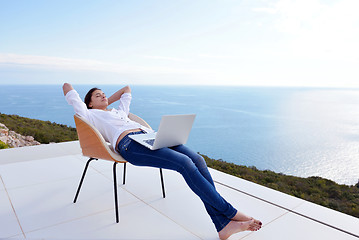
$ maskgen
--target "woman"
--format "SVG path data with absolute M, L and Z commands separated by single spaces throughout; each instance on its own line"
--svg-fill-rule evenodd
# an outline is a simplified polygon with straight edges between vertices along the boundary
M 121 155 L 125 159 L 133 165 L 142 166 L 150 166 L 160 168 L 175 170 L 181 174 L 190 188 L 202 201 L 217 230 L 220 239 L 226 239 L 235 233 L 242 231 L 258 231 L 261 227 L 262 223 L 238 211 L 224 199 L 220 195 L 216 190 L 214 183 L 203 158 L 198 154 L 183 145 L 168 148 L 164 148 L 153 151 L 130 139 L 129 135 L 153 131 L 133 121 L 128 118 L 130 104 L 132 96 L 130 87 L 127 86 L 121 89 L 108 98 L 100 89 L 96 88 L 91 89 L 87 94 L 84 103 L 70 84 L 66 83 L 63 86 L 64 95 L 68 103 L 74 107 L 75 112 L 90 121 Z M 119 105 L 118 109 L 106 109 L 109 105 L 119 100 Z

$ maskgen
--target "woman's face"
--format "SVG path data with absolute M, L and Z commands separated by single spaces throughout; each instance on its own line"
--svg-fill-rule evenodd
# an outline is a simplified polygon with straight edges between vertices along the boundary
M 100 109 L 105 110 L 108 106 L 108 100 L 104 92 L 101 91 L 103 90 L 95 90 L 92 94 L 91 99 L 91 103 L 90 101 L 89 106 L 93 108 L 94 109 Z

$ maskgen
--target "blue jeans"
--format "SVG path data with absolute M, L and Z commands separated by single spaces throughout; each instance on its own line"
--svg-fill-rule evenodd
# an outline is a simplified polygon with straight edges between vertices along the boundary
M 116 150 L 121 154 L 121 156 L 132 164 L 138 166 L 148 166 L 173 170 L 179 172 L 183 177 L 187 184 L 191 189 L 202 201 L 216 228 L 217 232 L 221 231 L 230 221 L 234 217 L 237 212 L 237 210 L 230 204 L 217 192 L 213 181 L 203 157 L 183 145 L 155 150 L 151 150 L 145 147 L 128 137 L 130 135 L 142 133 L 140 132 L 133 132 L 124 137 L 119 143 Z

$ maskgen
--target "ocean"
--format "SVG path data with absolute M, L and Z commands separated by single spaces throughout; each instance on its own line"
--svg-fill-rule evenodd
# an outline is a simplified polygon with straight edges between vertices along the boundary
M 254 166 L 261 170 L 269 170 L 302 177 L 318 176 L 330 179 L 340 184 L 355 185 L 359 179 L 359 89 L 294 88 L 284 87 L 175 86 L 135 86 L 131 86 L 133 98 L 131 105 L 131 111 L 145 119 L 156 130 L 162 115 L 193 113 L 197 114 L 187 145 L 196 151 L 215 159 L 219 159 L 241 165 Z M 60 85 L 0 85 L 0 112 L 59 123 L 74 127 L 73 108 L 66 103 Z M 108 96 L 120 89 L 121 85 L 98 85 Z M 92 86 L 80 85 L 74 85 L 82 98 Z

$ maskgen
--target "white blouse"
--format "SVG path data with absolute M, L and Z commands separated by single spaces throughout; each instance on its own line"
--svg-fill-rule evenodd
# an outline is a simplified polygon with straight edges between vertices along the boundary
M 118 109 L 113 108 L 107 111 L 96 109 L 88 109 L 85 103 L 81 99 L 77 91 L 73 89 L 67 93 L 65 97 L 68 104 L 73 106 L 75 112 L 79 115 L 85 118 L 98 129 L 106 141 L 110 142 L 114 149 L 116 149 L 116 144 L 117 140 L 122 133 L 127 130 L 139 128 L 147 132 L 152 132 L 154 131 L 143 126 L 138 123 L 133 121 L 128 118 L 129 110 L 130 103 L 132 98 L 131 93 L 123 93 L 119 101 L 119 105 Z

